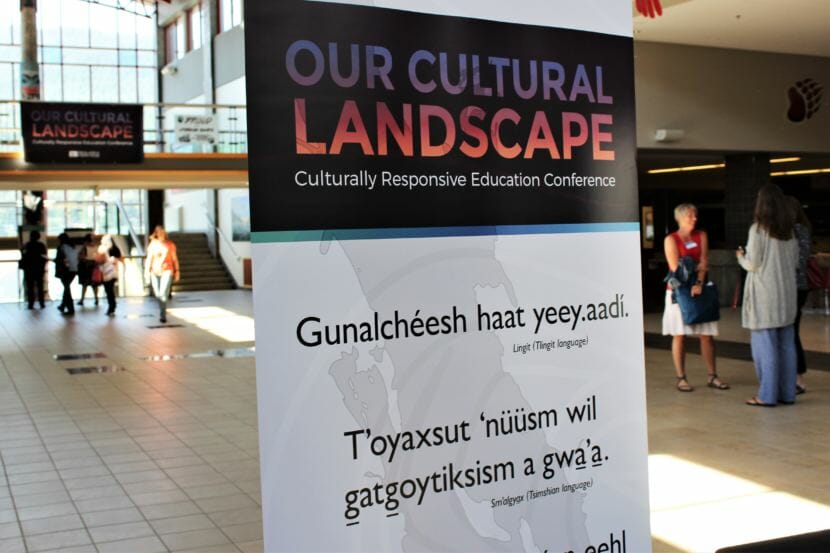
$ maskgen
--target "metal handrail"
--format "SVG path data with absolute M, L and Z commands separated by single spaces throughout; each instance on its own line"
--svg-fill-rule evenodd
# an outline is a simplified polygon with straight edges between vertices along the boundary
M 119 199 L 111 200 L 106 200 L 97 196 L 91 200 L 44 200 L 44 205 L 50 207 L 55 206 L 72 207 L 85 206 L 89 204 L 96 205 L 102 205 L 104 208 L 104 225 L 105 233 L 111 233 L 109 222 L 109 212 L 108 207 L 110 203 L 114 204 L 123 218 L 127 225 L 130 236 L 136 244 L 143 257 L 143 241 L 139 239 L 132 226 L 129 216 L 121 203 Z M 117 230 L 115 234 L 121 234 L 120 224 L 116 224 Z
M 236 261 L 241 261 L 242 257 L 236 251 L 231 241 L 227 237 L 220 227 L 217 226 L 209 214 L 206 211 L 205 215 L 212 229 L 216 231 L 219 235 L 226 243 L 230 249 L 232 254 L 236 259 Z
M 144 248 L 143 241 L 139 239 L 138 235 L 136 233 L 128 215 L 125 210 L 120 200 L 116 199 L 114 203 L 121 214 L 122 214 L 127 226 L 130 235 L 138 251 L 140 257 L 147 257 Z
M 208 109 L 227 108 L 234 108 L 247 109 L 247 104 L 201 104 L 179 103 L 141 103 L 141 105 L 145 107 L 168 108 L 188 108 L 193 109 L 204 108 Z M 0 105 L 5 104 L 19 104 L 21 100 L 12 100 L 4 99 L 0 101 Z M 83 102 L 86 104 L 94 104 L 98 103 L 105 104 L 112 104 L 112 102 Z

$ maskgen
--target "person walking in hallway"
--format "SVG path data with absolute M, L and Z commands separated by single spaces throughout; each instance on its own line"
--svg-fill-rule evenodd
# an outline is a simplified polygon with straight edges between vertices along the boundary
M 88 287 L 92 287 L 95 307 L 99 304 L 98 291 L 101 281 L 95 278 L 101 273 L 96 273 L 95 269 L 97 265 L 96 256 L 99 250 L 95 245 L 92 234 L 88 234 L 84 236 L 84 240 L 79 253 L 79 264 L 78 277 L 81 288 L 81 295 L 77 305 L 82 307 Z
M 812 227 L 798 199 L 788 195 L 787 199 L 792 212 L 792 216 L 795 223 L 794 228 L 795 237 L 798 243 L 797 286 L 797 312 L 794 324 L 794 332 L 797 362 L 796 394 L 803 394 L 806 390 L 804 376 L 807 370 L 805 354 L 800 337 L 800 323 L 803 309 L 809 293 L 809 286 L 807 272 L 808 260 L 811 254 L 812 238 L 811 240 Z
M 751 349 L 759 384 L 757 395 L 746 401 L 747 405 L 773 407 L 778 403 L 793 404 L 796 396 L 796 353 L 794 326 L 797 310 L 797 291 L 796 276 L 798 260 L 798 243 L 795 237 L 792 212 L 781 190 L 773 184 L 767 184 L 759 190 L 755 207 L 754 222 L 750 229 L 746 250 L 740 249 L 736 252 L 737 260 L 747 272 L 743 298 L 742 325 L 751 331 Z
M 122 262 L 122 255 L 120 250 L 114 243 L 111 235 L 107 234 L 102 237 L 96 256 L 99 268 L 102 274 L 102 280 L 108 304 L 107 316 L 114 316 L 116 308 L 115 287 L 118 277 L 118 264 Z
M 56 255 L 55 262 L 55 276 L 60 279 L 64 287 L 62 301 L 58 308 L 64 315 L 71 316 L 75 313 L 71 291 L 71 284 L 77 274 L 79 260 L 78 253 L 69 236 L 65 233 L 61 233 L 58 237 L 59 245 Z
M 703 359 L 707 370 L 707 387 L 723 390 L 729 389 L 729 385 L 718 377 L 716 367 L 714 337 L 718 334 L 718 321 L 687 325 L 683 322 L 680 306 L 673 302 L 671 288 L 667 287 L 666 291 L 662 333 L 672 336 L 672 356 L 677 380 L 676 385 L 677 391 L 690 392 L 694 390 L 687 378 L 685 367 L 685 335 L 694 335 L 699 337 Z M 702 294 L 708 267 L 708 238 L 706 232 L 695 229 L 697 221 L 697 209 L 693 204 L 684 203 L 677 206 L 674 211 L 674 216 L 678 226 L 678 230 L 666 236 L 664 243 L 664 252 L 671 272 L 677 271 L 682 256 L 690 256 L 696 264 L 697 278 L 691 290 L 692 297 Z
M 153 292 L 159 303 L 160 311 L 159 322 L 166 323 L 166 307 L 173 282 L 178 282 L 180 278 L 179 262 L 175 245 L 163 227 L 159 224 L 150 236 L 150 243 L 148 247 L 145 268 L 145 275 L 149 279 Z
M 41 308 L 45 308 L 44 279 L 44 273 L 46 264 L 48 260 L 47 249 L 45 245 L 40 241 L 41 233 L 35 230 L 30 233 L 29 241 L 24 246 L 21 253 L 21 264 L 24 274 L 24 283 L 28 309 L 34 309 L 35 298 L 37 300 Z

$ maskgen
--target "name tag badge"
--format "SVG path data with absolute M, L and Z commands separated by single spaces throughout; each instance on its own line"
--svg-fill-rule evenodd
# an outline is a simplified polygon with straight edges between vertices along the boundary
M 696 242 L 693 241 L 689 241 L 685 243 L 685 247 L 688 251 L 689 250 L 696 248 L 697 246 Z

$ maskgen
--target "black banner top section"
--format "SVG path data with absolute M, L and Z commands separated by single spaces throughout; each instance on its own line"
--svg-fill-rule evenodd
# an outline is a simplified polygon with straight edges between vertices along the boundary
M 329 3 L 288 0 L 276 2 L 248 2 L 246 16 L 246 46 L 250 183 L 253 231 L 512 225 L 638 221 L 632 39 L 595 33 Z
M 24 145 L 24 160 L 33 163 L 140 163 L 143 159 L 143 106 L 128 104 L 93 104 L 75 103 L 21 102 L 21 122 Z

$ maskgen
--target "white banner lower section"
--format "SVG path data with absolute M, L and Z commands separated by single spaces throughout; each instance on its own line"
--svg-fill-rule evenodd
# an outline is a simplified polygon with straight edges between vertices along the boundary
M 639 263 L 639 231 L 533 235 L 362 240 L 254 244 L 254 288 L 265 551 L 441 551 L 649 552 L 646 419 Z

